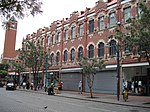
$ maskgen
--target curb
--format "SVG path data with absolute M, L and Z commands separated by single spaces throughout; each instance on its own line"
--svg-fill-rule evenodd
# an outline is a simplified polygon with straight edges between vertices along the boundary
M 150 108 L 150 106 L 140 105 L 128 104 L 117 102 L 119 103 L 115 102 L 107 101 L 100 100 L 96 100 L 92 99 L 82 98 L 70 96 L 65 96 L 61 94 L 58 94 L 54 96 L 61 97 L 68 98 L 82 100 L 89 101 L 103 103 L 112 104 L 126 106 L 138 107 L 145 108 Z M 17 89 L 18 91 L 22 91 L 36 93 L 46 95 L 47 95 L 46 91 L 45 93 L 43 92 L 33 91 L 27 90 L 23 90 Z

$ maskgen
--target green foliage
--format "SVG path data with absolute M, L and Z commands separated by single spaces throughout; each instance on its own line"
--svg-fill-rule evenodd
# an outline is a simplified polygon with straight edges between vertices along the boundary
M 141 11 L 140 15 L 136 18 L 131 19 L 128 21 L 130 25 L 129 24 L 129 28 L 128 26 L 127 29 L 128 32 L 126 37 L 126 41 L 130 48 L 133 53 L 138 53 L 140 56 L 140 58 L 146 58 L 150 65 L 150 59 L 149 61 L 150 55 L 150 8 L 147 6 L 142 2 L 139 5 L 139 6 L 141 10 Z
M 0 70 L 6 70 L 7 71 L 9 67 L 9 65 L 4 63 L 0 63 Z
M 30 68 L 32 70 L 34 78 L 34 85 L 37 86 L 38 77 L 37 79 L 38 73 L 41 67 L 43 67 L 44 57 L 45 56 L 43 51 L 43 47 L 42 47 L 38 44 L 39 45 L 35 45 L 33 42 L 27 41 L 26 44 L 26 48 L 28 49 L 20 49 L 18 50 L 20 54 L 19 57 L 20 61 L 21 59 L 22 61 L 25 66 L 26 67 Z
M 21 63 L 13 62 L 13 64 L 12 62 L 13 68 L 15 71 L 16 72 L 19 74 L 20 74 L 20 72 L 24 70 L 24 65 Z
M 1 78 L 5 78 L 7 76 L 8 72 L 4 70 L 0 70 L 0 76 Z
M 0 13 L 1 17 L 3 17 L 7 19 L 11 18 L 13 15 L 15 18 L 19 18 L 23 19 L 26 16 L 30 15 L 30 14 L 34 16 L 39 13 L 42 13 L 41 9 L 42 1 L 40 0 L 0 0 Z

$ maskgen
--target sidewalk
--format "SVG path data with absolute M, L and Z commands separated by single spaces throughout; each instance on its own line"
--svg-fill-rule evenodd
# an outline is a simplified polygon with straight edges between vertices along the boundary
M 104 103 L 113 104 L 119 105 L 130 106 L 137 107 L 146 108 L 150 108 L 150 96 L 129 96 L 128 100 L 127 101 L 127 102 L 124 101 L 122 97 L 122 95 L 120 95 L 120 99 L 118 102 L 117 97 L 116 95 L 106 94 L 99 94 L 93 93 L 94 98 L 90 98 L 90 93 L 88 93 L 78 94 L 78 92 L 72 91 L 59 91 L 59 93 L 57 94 L 55 94 L 55 96 L 60 97 L 62 97 L 76 99 L 89 101 L 96 102 Z M 48 93 L 43 91 L 45 90 L 38 90 L 36 91 L 30 90 L 16 89 L 22 91 L 37 93 L 42 94 L 48 95 L 46 94 Z

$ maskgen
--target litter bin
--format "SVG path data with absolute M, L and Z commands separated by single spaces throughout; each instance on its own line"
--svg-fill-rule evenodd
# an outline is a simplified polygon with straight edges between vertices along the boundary
M 48 90 L 48 95 L 54 95 L 54 88 L 53 87 L 49 87 Z

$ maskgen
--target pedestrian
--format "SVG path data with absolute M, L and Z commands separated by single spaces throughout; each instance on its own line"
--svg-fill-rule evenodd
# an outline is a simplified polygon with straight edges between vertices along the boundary
M 34 86 L 33 82 L 31 82 L 31 90 L 33 90 L 33 86 Z
M 63 84 L 63 82 L 60 82 L 58 86 L 59 86 L 59 90 L 62 90 Z
M 23 88 L 24 90 L 26 86 L 26 82 L 23 82 Z
M 26 87 L 27 90 L 29 90 L 30 86 L 30 84 L 31 83 L 27 82 Z
M 80 80 L 78 85 L 79 93 L 80 94 L 82 94 L 82 82 Z

